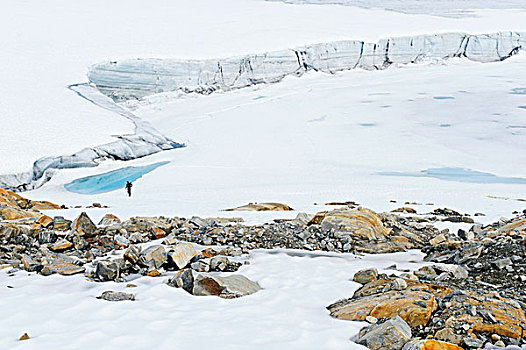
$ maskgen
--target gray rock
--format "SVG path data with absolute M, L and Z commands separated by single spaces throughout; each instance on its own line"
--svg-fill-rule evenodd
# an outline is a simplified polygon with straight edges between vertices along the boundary
M 361 284 L 365 284 L 375 280 L 378 278 L 378 272 L 376 268 L 367 268 L 369 269 L 364 269 L 359 271 L 354 274 L 353 281 L 354 281 Z
M 131 300 L 131 301 L 135 300 L 135 298 L 134 294 L 121 292 L 110 291 L 106 291 L 101 294 L 101 295 L 97 297 L 97 299 L 101 299 L 109 301 L 120 301 Z
M 500 269 L 502 269 L 512 264 L 512 262 L 510 258 L 502 258 L 504 259 L 499 259 L 492 262 L 492 264 L 496 267 Z
M 200 260 L 195 262 L 190 265 L 191 269 L 192 269 L 198 272 L 206 272 L 210 271 L 210 267 L 207 261 L 203 260 Z
M 213 295 L 228 299 L 240 297 L 255 293 L 261 289 L 260 285 L 256 282 L 250 280 L 244 276 L 240 275 L 232 275 L 224 277 L 216 276 L 206 273 L 202 273 L 197 276 L 194 282 L 193 293 L 194 295 L 201 296 Z
M 467 337 L 462 339 L 465 346 L 466 346 L 469 348 L 482 348 L 484 344 L 484 341 L 480 339 L 476 338 L 471 338 Z
M 410 327 L 403 319 L 396 315 L 395 317 L 381 324 L 374 325 L 368 328 L 358 339 L 358 343 L 366 346 L 371 350 L 399 350 L 410 340 L 412 336 Z
M 451 264 L 445 264 L 439 263 L 434 265 L 433 266 L 434 269 L 442 272 L 446 272 L 452 275 L 454 278 L 459 279 L 464 279 L 468 277 L 468 271 L 463 267 L 459 265 Z
M 175 246 L 173 250 L 168 253 L 168 258 L 171 264 L 173 264 L 179 269 L 186 267 L 190 262 L 198 253 L 195 249 L 191 243 L 183 242 L 185 243 L 180 243 Z
M 103 281 L 110 281 L 119 278 L 120 272 L 119 264 L 115 262 L 111 261 L 101 261 L 97 263 L 96 272 L 95 272 L 98 278 Z
M 227 257 L 223 256 L 216 256 L 211 258 L 210 263 L 210 270 L 213 271 L 226 271 L 229 265 L 229 261 Z
M 124 259 L 132 263 L 132 264 L 136 264 L 139 260 L 140 256 L 141 248 L 142 247 L 133 245 L 126 249 L 126 250 L 123 255 Z
M 151 268 L 157 269 L 161 267 L 166 261 L 166 253 L 164 247 L 160 245 L 153 245 L 144 250 L 140 255 L 139 262 L 142 265 Z
M 181 288 L 191 294 L 192 294 L 194 283 L 194 279 L 193 274 L 191 269 L 182 269 L 184 270 L 179 270 L 174 277 L 169 280 L 167 284 L 172 287 Z

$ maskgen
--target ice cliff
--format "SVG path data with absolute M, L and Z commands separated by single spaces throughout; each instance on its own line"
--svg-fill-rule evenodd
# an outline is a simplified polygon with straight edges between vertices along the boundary
M 217 90 L 227 90 L 245 87 L 255 84 L 277 82 L 289 75 L 300 75 L 310 70 L 332 73 L 339 71 L 360 68 L 369 70 L 384 69 L 393 64 L 406 64 L 429 60 L 441 60 L 453 57 L 464 57 L 470 60 L 481 62 L 492 62 L 506 59 L 526 46 L 526 33 L 509 32 L 475 35 L 456 33 L 382 39 L 376 43 L 369 43 L 355 40 L 316 44 L 297 48 L 231 58 L 202 60 L 158 59 L 132 59 L 99 63 L 91 67 L 88 75 L 90 80 L 101 92 L 117 101 L 142 98 L 152 94 L 171 91 L 194 92 L 207 94 Z
M 116 140 L 110 143 L 83 149 L 74 154 L 62 156 L 41 158 L 34 162 L 32 170 L 24 173 L 5 175 L 0 176 L 0 187 L 18 192 L 37 188 L 49 181 L 55 172 L 59 169 L 86 167 L 92 167 L 97 166 L 99 161 L 106 159 L 121 160 L 129 160 L 153 154 L 165 150 L 177 148 L 185 146 L 167 138 L 156 130 L 151 124 L 139 118 L 130 112 L 122 108 L 88 84 L 79 84 L 68 87 L 81 97 L 101 107 L 117 113 L 133 122 L 135 126 L 135 134 L 117 136 Z

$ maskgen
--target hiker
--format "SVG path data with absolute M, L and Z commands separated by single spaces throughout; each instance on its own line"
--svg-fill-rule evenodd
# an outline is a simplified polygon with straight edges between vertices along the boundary
M 133 184 L 129 181 L 128 180 L 125 186 L 127 192 L 129 196 L 130 198 L 131 196 L 131 190 L 133 185 L 131 185 Z

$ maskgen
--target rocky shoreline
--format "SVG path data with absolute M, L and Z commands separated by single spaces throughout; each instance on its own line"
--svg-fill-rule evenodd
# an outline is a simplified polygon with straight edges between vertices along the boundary
M 367 269 L 349 277 L 363 286 L 347 299 L 338 301 L 327 307 L 331 315 L 336 318 L 370 322 L 354 340 L 372 349 L 478 349 L 490 344 L 500 347 L 511 345 L 525 346 L 526 274 L 526 211 L 519 213 L 512 219 L 503 219 L 489 225 L 477 224 L 472 216 L 441 207 L 426 213 L 418 213 L 410 207 L 403 207 L 388 213 L 376 213 L 353 202 L 331 203 L 336 209 L 312 214 L 301 213 L 293 220 L 279 220 L 259 225 L 245 225 L 240 218 L 224 218 L 136 217 L 123 221 L 109 213 L 96 225 L 85 212 L 73 220 L 43 215 L 40 210 L 59 209 L 59 205 L 47 202 L 30 201 L 12 192 L 0 189 L 0 265 L 9 275 L 22 269 L 44 275 L 59 274 L 64 275 L 83 274 L 94 282 L 113 281 L 128 283 L 136 276 L 166 276 L 167 272 L 174 271 L 166 283 L 195 295 L 214 295 L 224 298 L 237 298 L 257 292 L 261 287 L 258 283 L 236 273 L 239 267 L 250 262 L 248 254 L 251 250 L 283 248 L 340 253 L 369 254 L 400 252 L 417 248 L 426 254 L 427 265 L 415 271 L 401 270 L 392 265 L 393 275 L 380 274 L 374 269 Z M 288 206 L 277 203 L 262 203 L 237 208 L 233 210 L 292 210 Z M 134 300 L 133 293 L 106 291 L 98 298 L 110 301 Z M 437 222 L 459 222 L 472 225 L 469 230 L 438 230 Z

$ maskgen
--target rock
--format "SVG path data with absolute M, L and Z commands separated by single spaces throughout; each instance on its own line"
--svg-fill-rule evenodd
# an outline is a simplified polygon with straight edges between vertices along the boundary
M 365 319 L 368 323 L 375 324 L 378 322 L 378 319 L 375 317 L 368 315 Z
M 244 276 L 240 275 L 232 275 L 224 277 L 220 277 L 205 273 L 202 273 L 197 276 L 195 280 L 192 294 L 199 296 L 213 295 L 228 299 L 240 297 L 252 294 L 262 289 L 258 283 L 250 280 Z
M 191 243 L 185 243 L 180 243 L 175 246 L 172 251 L 167 254 L 171 264 L 172 262 L 178 269 L 182 269 L 189 264 L 193 257 L 199 254 L 195 249 Z
M 89 244 L 83 237 L 76 235 L 74 235 L 72 239 L 74 248 L 78 250 L 84 250 L 89 248 Z
M 156 227 L 152 227 L 151 232 L 152 230 L 153 237 L 154 239 L 158 239 L 166 237 L 166 231 L 165 231 L 160 228 Z
M 72 230 L 76 233 L 82 236 L 83 235 L 89 237 L 94 235 L 97 229 L 97 228 L 94 223 L 93 223 L 89 217 L 86 212 L 83 212 L 73 221 L 72 226 Z
M 475 238 L 475 234 L 473 231 L 469 231 L 467 232 L 461 229 L 459 229 L 457 233 L 458 237 L 464 240 L 471 241 Z
M 482 348 L 484 344 L 484 341 L 480 339 L 476 338 L 467 337 L 463 338 L 463 343 L 466 347 L 471 348 Z
M 345 235 L 349 235 L 356 239 L 367 241 L 384 241 L 390 232 L 384 226 L 377 214 L 370 210 L 366 209 L 358 209 L 356 210 L 344 208 L 342 209 L 338 209 L 325 213 L 320 225 L 324 231 L 337 230 L 338 232 L 338 236 Z
M 190 264 L 190 266 L 192 270 L 199 272 L 206 272 L 210 271 L 210 268 L 209 263 L 203 260 L 199 260 Z
M 437 273 L 436 272 L 432 267 L 428 266 L 423 266 L 418 270 L 413 273 L 419 278 L 428 280 L 432 280 L 436 278 L 437 277 Z
M 353 277 L 353 281 L 358 282 L 356 283 L 364 284 L 368 283 L 377 279 L 378 275 L 378 270 L 375 268 L 367 268 L 369 269 L 364 269 L 359 271 L 355 273 Z
M 212 258 L 211 259 L 209 264 L 210 266 L 210 270 L 213 271 L 226 271 L 229 265 L 229 261 L 227 257 L 223 256 L 216 256 Z
M 28 255 L 26 254 L 22 254 L 22 262 L 26 271 L 31 272 L 35 271 L 38 265 L 38 263 L 32 258 Z
M 402 350 L 463 350 L 462 348 L 454 344 L 449 343 L 435 340 L 431 339 L 424 340 L 413 340 L 405 344 Z
M 415 214 L 418 212 L 414 209 L 409 207 L 400 207 L 402 208 L 398 208 L 391 211 L 391 212 L 408 213 Z
M 429 245 L 430 244 L 433 246 L 435 246 L 441 243 L 446 242 L 447 239 L 446 238 L 443 234 L 440 234 L 429 241 Z
M 192 294 L 193 289 L 194 285 L 194 279 L 193 274 L 191 269 L 182 269 L 184 270 L 179 270 L 174 277 L 169 280 L 167 284 L 174 287 L 181 288 L 191 294 Z
M 131 245 L 124 253 L 123 258 L 133 264 L 135 264 L 139 261 L 141 250 L 141 246 Z
M 368 283 L 358 290 L 352 298 L 335 303 L 327 307 L 330 312 L 331 316 L 341 319 L 346 320 L 364 321 L 367 316 L 372 316 L 379 319 L 400 316 L 412 327 L 426 325 L 429 321 L 432 315 L 437 309 L 438 305 L 436 300 L 436 296 L 442 296 L 447 294 L 450 290 L 444 287 L 428 285 L 414 281 L 406 279 L 407 288 L 401 291 L 393 290 L 389 290 L 389 285 L 396 279 L 381 279 Z M 418 305 L 413 302 L 419 302 Z
M 60 252 L 68 249 L 72 247 L 73 245 L 74 244 L 70 242 L 65 239 L 61 239 L 52 245 L 50 249 L 53 251 L 58 252 Z
M 188 221 L 198 227 L 206 227 L 209 225 L 207 221 L 197 216 L 194 216 Z
M 119 278 L 120 273 L 120 269 L 119 265 L 115 262 L 111 261 L 101 261 L 97 263 L 97 264 L 95 273 L 98 278 L 103 281 L 111 281 L 116 279 Z
M 412 336 L 410 327 L 403 319 L 398 316 L 394 317 L 381 324 L 374 325 L 367 329 L 364 334 L 359 337 L 357 342 L 362 345 L 367 346 L 368 349 L 373 350 L 399 350 L 410 340 Z
M 161 267 L 166 261 L 166 255 L 164 247 L 160 245 L 154 245 L 147 248 L 140 254 L 139 263 L 144 266 L 151 267 L 157 269 Z
M 57 273 L 66 276 L 68 276 L 85 272 L 85 268 L 81 266 L 76 265 L 70 262 L 53 262 L 44 266 L 40 272 L 42 275 L 47 276 Z
M 121 220 L 116 216 L 112 214 L 106 214 L 100 221 L 98 224 L 100 226 L 108 226 L 121 223 Z
M 501 258 L 503 259 L 494 260 L 492 263 L 493 265 L 499 269 L 503 269 L 509 265 L 513 264 L 510 258 Z
M 50 217 L 46 215 L 42 215 L 36 222 L 39 224 L 44 228 L 51 228 L 53 225 L 53 219 Z
M 69 220 L 67 220 L 60 216 L 55 216 L 53 220 L 53 227 L 55 231 L 65 231 L 70 230 L 72 222 Z
M 18 220 L 22 219 L 39 217 L 41 214 L 37 212 L 15 208 L 8 207 L 6 208 L 0 208 L 0 219 L 9 220 Z
M 432 266 L 436 270 L 449 273 L 450 274 L 455 278 L 458 279 L 464 279 L 468 277 L 468 271 L 463 267 L 459 265 L 449 264 L 443 264 L 439 263 Z
M 249 204 L 242 206 L 224 210 L 227 211 L 292 211 L 293 209 L 289 206 L 285 204 L 279 203 L 249 203 Z
M 21 337 L 20 335 L 19 341 L 28 340 L 30 339 L 30 335 L 29 337 L 28 333 L 24 333 Z
M 389 284 L 389 289 L 392 290 L 398 290 L 396 291 L 405 290 L 407 287 L 407 282 L 402 278 L 396 278 L 394 281 Z
M 119 292 L 111 291 L 106 291 L 101 294 L 101 295 L 97 297 L 97 299 L 101 299 L 109 301 L 123 301 L 127 300 L 134 301 L 135 299 L 135 295 L 130 293 Z

